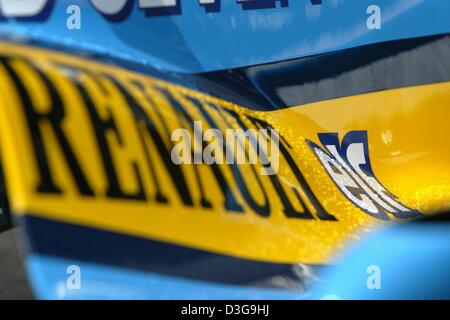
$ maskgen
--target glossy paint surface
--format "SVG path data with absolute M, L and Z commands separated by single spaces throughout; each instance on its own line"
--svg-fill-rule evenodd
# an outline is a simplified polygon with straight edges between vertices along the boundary
M 244 9 L 243 5 L 233 0 L 221 1 L 220 12 L 208 12 L 195 1 L 181 2 L 181 10 L 169 15 L 148 15 L 138 8 L 138 1 L 132 1 L 131 11 L 118 21 L 109 20 L 97 11 L 88 0 L 81 0 L 77 2 L 81 9 L 81 30 L 69 30 L 66 26 L 67 15 L 66 10 L 72 1 L 62 0 L 49 7 L 48 16 L 43 19 L 22 19 L 6 18 L 0 21 L 0 33 L 9 37 L 30 39 L 76 50 L 82 49 L 139 62 L 164 70 L 195 73 L 253 65 L 295 58 L 385 41 L 448 33 L 450 29 L 448 15 L 450 4 L 447 0 L 376 0 L 325 0 L 320 4 L 313 5 L 310 0 L 282 1 L 289 4 L 283 7 L 279 1 L 272 1 L 275 7 L 263 9 Z M 377 4 L 381 8 L 382 29 L 368 30 L 367 25 L 369 5 Z
M 122 279 L 141 279 L 139 273 L 149 282 L 154 269 L 164 278 L 168 275 L 223 285 L 249 285 L 232 273 L 238 264 L 268 270 L 267 277 L 284 274 L 300 263 L 320 264 L 333 262 L 343 251 L 347 244 L 386 222 L 371 216 L 339 190 L 339 182 L 330 176 L 311 148 L 308 141 L 321 145 L 318 134 L 336 133 L 340 140 L 350 132 L 365 132 L 368 155 L 375 178 L 404 206 L 426 215 L 447 209 L 450 202 L 449 150 L 447 146 L 449 82 L 407 87 L 329 100 L 267 112 L 254 111 L 179 85 L 95 61 L 23 46 L 4 44 L 0 49 L 5 58 L 2 62 L 1 78 L 1 104 L 4 114 L 1 121 L 1 151 L 11 209 L 23 224 L 30 251 L 30 272 L 42 297 L 58 297 L 57 284 L 64 272 L 58 259 L 82 261 L 92 278 L 102 269 L 111 271 L 109 279 L 111 285 L 122 283 Z M 240 120 L 250 126 L 252 118 L 267 123 L 280 131 L 287 153 L 283 153 L 277 176 L 289 200 L 299 212 L 294 216 L 286 214 L 286 204 L 271 178 L 256 175 L 253 166 L 238 167 L 244 177 L 242 182 L 228 164 L 219 167 L 225 178 L 220 184 L 208 166 L 201 164 L 198 178 L 192 165 L 181 165 L 194 203 L 186 203 L 178 187 L 183 180 L 173 180 L 162 158 L 154 158 L 158 147 L 154 136 L 143 145 L 138 138 L 142 128 L 143 113 L 136 114 L 137 107 L 142 107 L 152 120 L 159 111 L 164 122 L 153 122 L 158 132 L 163 133 L 162 124 L 175 129 L 182 123 L 189 130 L 189 120 L 216 121 L 217 128 L 241 128 Z M 66 148 L 62 148 L 61 132 L 50 115 L 60 108 L 64 109 L 62 133 L 82 171 L 75 176 Z M 101 126 L 92 119 L 95 110 L 105 122 L 110 115 L 117 122 L 116 132 L 110 131 L 108 139 L 102 142 L 95 133 Z M 204 263 L 210 266 L 213 260 L 231 264 L 225 271 L 207 275 L 200 266 Z M 120 198 L 107 191 L 114 173 L 123 189 Z M 113 156 L 114 172 L 104 167 L 105 145 Z M 233 196 L 244 209 L 238 214 L 225 205 Z M 30 109 L 40 115 L 38 131 L 30 127 Z M 151 249 L 155 242 L 175 246 L 177 254 L 168 254 L 170 249 Z M 52 179 L 42 180 L 42 159 L 48 162 Z M 36 136 L 44 136 L 44 153 L 36 151 Z M 153 184 L 149 169 L 154 166 L 162 184 Z M 154 196 L 157 187 L 168 201 L 160 204 Z M 154 146 L 150 163 L 146 162 L 145 151 L 148 146 Z M 142 173 L 143 185 L 139 185 L 132 163 Z M 386 211 L 389 221 L 403 220 L 395 214 Z M 142 252 L 152 252 L 158 255 L 157 260 L 142 256 Z M 141 187 L 145 188 L 146 199 L 135 196 Z M 258 290 L 259 297 L 271 297 L 271 292 Z M 93 297 L 93 292 L 79 291 L 80 297 Z M 246 294 L 239 289 L 228 294 L 239 297 Z M 278 289 L 272 292 L 273 297 L 286 297 Z M 267 216 L 262 210 L 267 201 L 271 205 Z M 302 292 L 293 290 L 286 295 L 298 296 Z M 169 136 L 163 136 L 164 143 L 170 145 Z M 82 175 L 92 191 L 82 184 Z M 220 191 L 226 184 L 230 193 Z M 117 103 L 107 103 L 112 95 Z M 145 92 L 150 93 L 151 100 L 147 102 Z M 47 160 L 41 157 L 48 152 L 50 156 Z M 152 297 L 151 291 L 141 297 Z M 47 184 L 54 179 L 54 188 Z M 122 140 L 111 139 L 117 134 Z M 239 268 L 240 277 L 246 274 Z M 249 298 L 256 292 L 248 291 Z M 168 268 L 160 268 L 163 262 Z
M 304 264 L 322 265 L 336 262 L 346 251 L 347 245 L 384 226 L 450 209 L 449 134 L 450 68 L 448 62 L 449 36 L 434 36 L 450 32 L 449 1 L 377 0 L 382 12 L 382 29 L 367 29 L 367 8 L 373 1 L 330 0 L 314 6 L 310 1 L 274 1 L 275 8 L 245 8 L 235 1 L 221 1 L 220 10 L 206 12 L 203 6 L 183 4 L 172 14 L 157 15 L 139 10 L 136 0 L 122 19 L 110 19 L 98 13 L 87 0 L 78 1 L 83 13 L 81 30 L 66 29 L 66 8 L 70 1 L 55 1 L 47 16 L 35 19 L 2 18 L 0 32 L 14 41 L 0 43 L 0 152 L 12 213 L 24 229 L 28 270 L 39 298 L 305 298 L 297 266 Z M 263 166 L 191 165 L 174 166 L 170 161 L 171 131 L 181 127 L 191 131 L 193 120 L 203 121 L 208 128 L 228 129 L 257 128 L 260 123 L 278 130 L 285 149 L 276 178 L 256 174 Z M 85 271 L 85 288 L 70 293 L 64 288 L 68 265 L 77 264 Z M 340 279 L 361 266 L 353 262 L 348 270 L 328 276 L 337 295 Z M 22 40 L 58 51 L 17 44 Z M 315 291 L 317 299 L 333 292 Z M 432 243 L 418 236 L 416 245 Z M 339 149 L 332 157 L 330 146 Z M 435 254 L 447 249 L 437 246 Z M 355 293 L 341 292 L 343 298 Z

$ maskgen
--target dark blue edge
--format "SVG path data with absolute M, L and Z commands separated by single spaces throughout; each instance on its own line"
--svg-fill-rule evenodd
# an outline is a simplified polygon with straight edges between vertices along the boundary
M 29 253 L 118 267 L 187 279 L 234 285 L 243 285 L 253 287 L 285 289 L 283 285 L 288 285 L 289 289 L 296 289 L 295 284 L 300 288 L 302 280 L 296 271 L 296 265 L 292 264 L 272 263 L 240 258 L 187 247 L 180 245 L 113 232 L 38 217 L 28 214 L 23 216 L 16 216 L 16 225 L 23 228 L 22 232 L 26 239 L 27 249 Z M 269 281 L 274 277 L 283 277 L 285 284 Z
M 100 54 L 52 43 L 28 39 L 23 44 L 54 50 L 126 69 L 145 75 L 151 76 L 214 96 L 252 110 L 271 111 L 309 103 L 378 91 L 441 82 L 450 81 L 450 59 L 442 58 L 450 55 L 450 37 L 446 34 L 409 39 L 394 40 L 321 54 L 271 63 L 204 73 L 189 74 L 161 71 L 151 66 L 104 54 Z M 278 88 L 296 86 L 298 94 L 288 99 L 279 94 Z M 368 69 L 370 74 L 379 76 L 357 82 L 351 85 L 340 76 L 346 74 L 351 78 L 357 78 L 368 73 Z M 421 72 L 419 67 L 425 63 L 430 64 L 428 72 Z M 14 38 L 0 37 L 1 40 L 17 42 Z M 390 72 L 384 72 L 387 63 L 389 64 Z M 419 71 L 409 77 L 411 69 Z M 314 90 L 310 92 L 313 84 Z

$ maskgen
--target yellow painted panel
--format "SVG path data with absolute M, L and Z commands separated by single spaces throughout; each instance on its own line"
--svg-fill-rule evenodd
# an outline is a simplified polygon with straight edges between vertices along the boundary
M 348 241 L 384 222 L 369 215 L 351 201 L 332 178 L 306 141 L 310 140 L 322 148 L 317 133 L 338 133 L 341 140 L 348 132 L 359 131 L 367 133 L 371 166 L 379 184 L 392 201 L 390 205 L 419 211 L 425 214 L 448 208 L 450 197 L 449 149 L 446 142 L 449 131 L 446 121 L 450 94 L 450 83 L 444 83 L 386 91 L 327 101 L 270 112 L 257 112 L 169 82 L 83 58 L 24 46 L 2 43 L 0 49 L 0 149 L 12 211 L 19 215 L 28 214 L 147 238 L 151 238 L 251 259 L 278 262 L 326 263 L 343 248 Z M 202 121 L 203 129 L 216 128 L 220 130 L 270 127 L 278 130 L 281 149 L 278 172 L 273 176 L 263 175 L 262 164 L 226 165 L 175 165 L 170 162 L 170 153 L 174 145 L 170 138 L 175 129 L 184 128 L 191 132 L 192 121 Z M 399 219 L 387 212 L 390 221 Z M 369 197 L 368 204 L 376 201 Z

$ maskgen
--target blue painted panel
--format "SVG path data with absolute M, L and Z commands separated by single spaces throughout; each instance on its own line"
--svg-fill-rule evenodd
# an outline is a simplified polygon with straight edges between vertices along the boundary
M 449 221 L 428 222 L 424 221 L 389 227 L 371 236 L 352 247 L 348 254 L 338 266 L 328 268 L 320 277 L 324 280 L 315 288 L 312 297 L 318 299 L 420 299 L 450 299 L 450 225 Z
M 36 40 L 91 50 L 149 64 L 160 69 L 183 72 L 198 72 L 225 69 L 277 61 L 358 46 L 376 42 L 450 32 L 450 20 L 448 16 L 450 1 L 446 0 L 323 0 L 321 4 L 312 5 L 311 0 L 269 1 L 275 3 L 275 8 L 256 9 L 244 7 L 242 1 L 222 0 L 218 10 L 207 10 L 196 1 L 179 1 L 181 6 L 170 15 L 154 16 L 159 11 L 146 13 L 138 8 L 138 4 L 135 0 L 130 14 L 119 21 L 112 22 L 95 10 L 88 0 L 76 1 L 81 7 L 81 30 L 70 30 L 66 28 L 67 6 L 75 1 L 58 0 L 51 9 L 49 17 L 43 21 L 25 21 L 5 18 L 0 24 L 0 34 L 29 36 Z M 370 30 L 366 27 L 367 9 L 370 4 L 378 4 L 382 11 L 382 29 Z
M 215 284 L 201 281 L 194 281 L 173 277 L 164 276 L 152 273 L 136 271 L 103 265 L 50 257 L 43 255 L 30 255 L 26 262 L 33 289 L 38 298 L 43 299 L 293 299 L 302 297 L 301 292 L 263 289 L 239 286 Z M 66 285 L 68 280 L 73 273 L 67 273 L 67 268 L 73 265 L 78 266 L 80 271 L 80 288 L 78 289 Z

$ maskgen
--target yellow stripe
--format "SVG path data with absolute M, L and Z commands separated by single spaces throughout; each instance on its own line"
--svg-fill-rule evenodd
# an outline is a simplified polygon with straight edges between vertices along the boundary
M 379 181 L 405 205 L 426 213 L 447 208 L 450 198 L 449 152 L 446 139 L 449 134 L 446 123 L 450 93 L 450 83 L 445 83 L 386 91 L 322 102 L 270 112 L 252 111 L 189 89 L 137 73 L 68 55 L 8 43 L 0 45 L 0 54 L 9 58 L 0 67 L 0 149 L 12 209 L 15 214 L 33 213 L 40 216 L 123 233 L 173 242 L 241 257 L 278 262 L 325 263 L 347 243 L 380 222 L 355 206 L 340 192 L 304 140 L 309 139 L 319 144 L 317 134 L 323 132 L 338 132 L 340 137 L 353 130 L 367 130 L 372 167 Z M 207 121 L 193 101 L 198 101 L 221 130 L 241 127 L 229 111 L 234 111 L 247 126 L 256 128 L 252 118 L 271 124 L 285 140 L 287 150 L 306 179 L 307 186 L 300 184 L 287 158 L 281 155 L 279 172 L 276 176 L 291 203 L 300 212 L 310 211 L 313 217 L 288 217 L 283 211 L 284 207 L 270 177 L 256 174 L 261 168 L 260 164 L 239 166 L 244 182 L 256 204 L 262 206 L 265 200 L 262 191 L 266 192 L 270 208 L 270 217 L 263 217 L 250 206 L 228 165 L 219 165 L 219 169 L 230 189 L 231 194 L 243 208 L 243 212 L 233 212 L 224 208 L 225 198 L 211 167 L 204 165 L 181 165 L 193 203 L 192 207 L 185 204 L 157 148 L 155 140 L 142 122 L 138 120 L 114 80 L 142 107 L 166 148 L 171 149 L 170 134 L 174 129 L 190 126 L 185 117 L 178 116 L 170 97 L 194 120 Z M 44 115 L 37 122 L 38 133 L 42 135 L 53 184 L 61 193 L 42 192 L 41 176 L 26 110 L 42 115 L 55 111 L 48 86 L 38 72 L 42 72 L 61 98 L 64 115 L 60 127 L 92 193 L 83 195 L 52 125 Z M 129 198 L 115 196 L 95 132 L 100 126 L 94 122 L 76 83 L 82 86 L 93 103 L 94 110 L 102 122 L 114 121 L 115 129 L 105 129 L 105 145 L 111 157 L 119 190 Z M 25 106 L 10 73 L 11 69 L 16 74 L 31 98 L 31 106 Z M 308 186 L 329 215 L 338 221 L 328 221 L 321 218 L 308 193 Z M 196 176 L 195 167 L 211 208 L 202 207 L 200 190 Z M 157 202 L 155 195 L 159 187 L 168 203 Z M 139 175 L 146 200 L 139 199 Z M 158 187 L 152 179 L 152 167 L 157 174 Z M 298 201 L 294 188 L 303 202 Z M 149 152 L 150 164 L 145 156 Z

